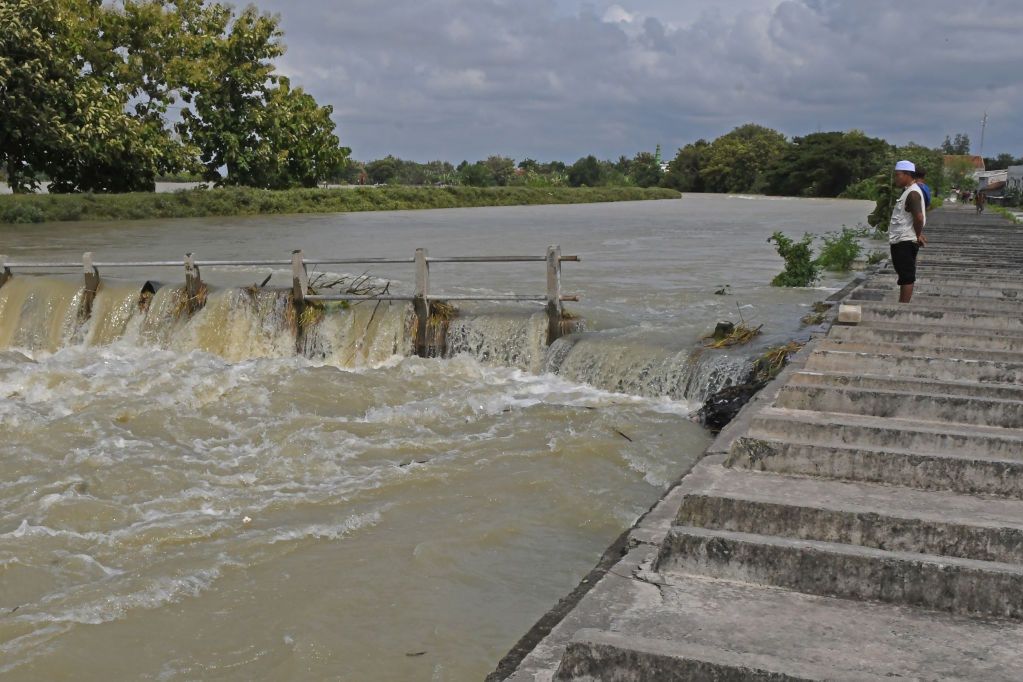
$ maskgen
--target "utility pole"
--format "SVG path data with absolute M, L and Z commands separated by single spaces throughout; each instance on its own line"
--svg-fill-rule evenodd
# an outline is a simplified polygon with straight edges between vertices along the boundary
M 986 110 L 982 119 L 982 129 L 981 134 L 979 155 L 983 158 L 984 145 L 986 128 L 988 117 Z

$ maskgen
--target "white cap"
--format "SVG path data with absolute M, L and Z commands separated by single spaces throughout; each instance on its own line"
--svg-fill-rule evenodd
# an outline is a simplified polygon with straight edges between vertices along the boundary
M 903 171 L 913 173 L 916 171 L 916 167 L 914 163 L 910 161 L 906 160 L 901 160 L 896 163 L 895 167 L 895 171 Z

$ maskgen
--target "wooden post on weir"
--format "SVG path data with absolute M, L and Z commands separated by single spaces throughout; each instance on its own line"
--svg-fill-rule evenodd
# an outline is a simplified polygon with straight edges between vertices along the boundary
M 297 350 L 301 354 L 304 344 L 304 332 L 302 324 L 302 315 L 306 304 L 305 299 L 309 292 L 308 272 L 305 264 L 302 250 L 293 250 L 291 263 L 292 269 L 292 279 L 293 305 L 296 318 L 296 338 Z
M 193 313 L 201 307 L 200 294 L 202 287 L 201 274 L 198 266 L 196 265 L 193 253 L 190 252 L 185 254 L 184 262 L 185 270 L 185 285 L 186 307 L 189 314 Z
M 420 358 L 428 355 L 430 345 L 428 335 L 430 309 L 429 294 L 429 272 L 428 249 L 420 248 L 415 251 L 415 285 L 413 303 L 417 321 L 415 352 Z
M 83 265 L 84 285 L 82 302 L 79 311 L 79 317 L 83 320 L 87 319 L 91 314 L 93 304 L 100 285 L 100 277 L 97 269 L 93 263 L 93 252 L 87 252 L 83 254 Z
M 547 341 L 548 345 L 552 344 L 561 334 L 563 311 L 561 288 L 561 249 L 559 245 L 550 245 L 547 250 L 547 304 L 546 308 L 548 317 L 548 336 Z
M 7 261 L 7 257 L 3 255 L 0 255 L 0 267 L 2 267 L 2 270 L 0 270 L 0 288 L 8 281 L 13 277 L 9 267 L 6 266 Z

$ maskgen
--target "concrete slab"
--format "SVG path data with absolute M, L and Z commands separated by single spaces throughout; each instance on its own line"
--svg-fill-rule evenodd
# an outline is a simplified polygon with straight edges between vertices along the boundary
M 958 614 L 1019 619 L 1023 616 L 1023 565 L 883 550 L 845 544 L 793 539 L 775 536 L 691 527 L 674 527 L 662 544 L 654 570 L 661 575 L 700 575 L 796 590 L 804 593 L 908 605 Z
M 771 680 L 800 679 L 856 681 L 903 679 L 910 680 L 983 680 L 991 682 L 1016 682 L 1023 677 L 1023 657 L 1019 657 L 1019 642 L 1023 640 L 1023 628 L 1018 624 L 995 620 L 985 621 L 886 605 L 807 595 L 787 590 L 698 577 L 652 585 L 638 582 L 608 628 L 579 630 L 572 640 L 573 652 L 559 680 L 659 680 L 676 668 L 669 666 L 638 668 L 626 659 L 609 666 L 607 656 L 595 651 L 595 659 L 606 663 L 587 667 L 581 660 L 587 642 L 628 652 L 636 665 L 647 665 L 649 655 L 706 661 L 736 677 L 690 676 L 686 680 L 750 680 L 749 671 L 764 671 L 788 677 L 767 677 Z M 542 673 L 522 671 L 515 682 L 546 680 Z M 658 673 L 650 676 L 639 674 L 640 669 Z
M 734 440 L 726 465 L 760 471 L 853 481 L 882 483 L 886 485 L 938 491 L 948 491 L 986 496 L 1002 496 L 1017 499 L 1023 498 L 1023 458 L 1012 459 L 972 452 L 943 453 L 939 452 L 916 452 L 900 448 L 791 442 L 767 438 L 744 437 Z

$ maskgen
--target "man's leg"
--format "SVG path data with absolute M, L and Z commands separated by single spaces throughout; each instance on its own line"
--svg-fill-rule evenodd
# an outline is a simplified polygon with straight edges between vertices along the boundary
M 903 285 L 900 285 L 900 292 L 899 303 L 907 303 L 911 302 L 912 294 L 913 294 L 914 284 L 907 284 Z

